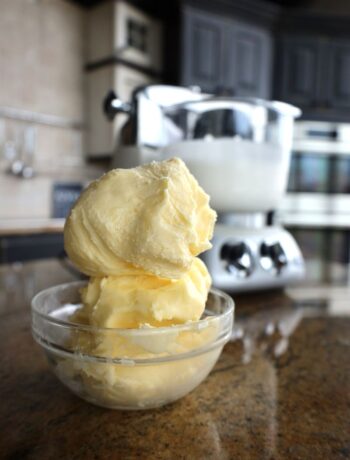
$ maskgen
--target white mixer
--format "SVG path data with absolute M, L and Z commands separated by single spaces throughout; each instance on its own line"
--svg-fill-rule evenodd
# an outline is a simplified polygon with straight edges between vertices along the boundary
M 287 104 L 256 99 L 215 97 L 185 88 L 163 85 L 152 85 L 135 91 L 130 105 L 120 101 L 113 92 L 109 93 L 104 103 L 105 112 L 111 120 L 119 112 L 129 113 L 129 118 L 122 130 L 114 159 L 114 167 L 131 167 L 154 160 L 159 160 L 175 156 L 181 157 L 204 189 L 211 196 L 211 205 L 218 213 L 218 220 L 212 242 L 214 247 L 202 255 L 216 287 L 233 292 L 282 287 L 303 277 L 304 271 L 304 262 L 296 242 L 288 232 L 279 226 L 267 226 L 267 213 L 277 208 L 286 190 L 290 159 L 294 118 L 300 115 L 300 110 Z

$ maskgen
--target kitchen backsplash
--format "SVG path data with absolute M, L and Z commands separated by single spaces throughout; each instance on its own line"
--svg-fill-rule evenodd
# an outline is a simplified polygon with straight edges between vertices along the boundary
M 24 137 L 27 129 L 32 129 L 34 137 L 34 147 L 33 166 L 36 174 L 53 175 L 59 175 L 67 169 L 81 168 L 84 164 L 83 145 L 83 133 L 82 129 L 71 129 L 33 123 L 27 123 L 11 119 L 0 118 L 0 144 L 2 148 L 1 163 L 1 171 L 7 170 L 15 157 L 21 159 L 25 153 Z M 12 148 L 15 150 L 12 154 Z
M 0 54 L 1 82 L 0 89 L 0 107 L 6 106 L 29 110 L 34 112 L 54 115 L 74 120 L 79 122 L 83 122 L 83 88 L 84 40 L 85 18 L 86 12 L 64 0 L 1 0 L 0 31 Z
M 58 180 L 76 181 L 84 183 L 96 177 L 101 173 L 101 168 L 86 165 L 84 144 L 86 124 L 85 115 L 84 75 L 87 11 L 64 0 L 1 0 L 0 31 L 0 219 L 31 217 L 49 217 L 52 210 L 51 200 L 53 184 Z M 11 164 L 17 160 L 31 161 L 35 177 L 27 180 L 8 174 Z M 34 153 L 32 161 L 25 152 L 25 137 L 29 131 L 34 140 Z

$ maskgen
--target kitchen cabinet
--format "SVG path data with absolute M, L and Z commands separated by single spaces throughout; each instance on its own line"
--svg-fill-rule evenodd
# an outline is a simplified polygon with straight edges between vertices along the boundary
M 276 85 L 277 89 L 277 99 L 289 102 L 299 106 L 311 106 L 316 104 L 316 101 L 322 99 L 321 91 L 320 70 L 322 47 L 320 40 L 316 38 L 302 37 L 283 37 L 278 46 L 277 57 Z
M 342 41 L 338 40 L 331 43 L 329 47 L 329 55 L 328 59 L 329 67 L 328 94 L 329 103 L 332 107 L 342 109 L 350 109 L 350 41 Z
M 265 98 L 269 98 L 270 93 L 272 46 L 272 41 L 269 32 L 261 28 L 248 24 L 232 21 L 228 28 L 227 55 L 227 69 L 225 73 L 225 87 L 229 88 L 234 95 L 239 96 L 253 96 Z
M 236 96 L 252 96 L 268 98 L 270 94 L 270 81 L 272 40 L 269 32 L 261 27 L 235 20 L 187 7 L 184 11 L 184 22 L 182 42 L 183 43 L 182 54 L 183 62 L 181 84 L 185 86 L 199 86 L 204 92 L 235 95 Z
M 120 130 L 127 120 L 127 114 L 119 114 L 113 121 L 109 121 L 106 117 L 102 109 L 102 103 L 107 93 L 108 89 L 114 88 L 122 101 L 130 101 L 135 88 L 155 83 L 158 81 L 144 73 L 129 67 L 123 64 L 114 63 L 113 65 L 103 66 L 88 72 L 86 76 L 87 109 L 87 115 L 88 129 L 86 135 L 86 142 L 87 156 L 90 158 L 100 158 L 112 156 L 119 141 Z
M 49 258 L 58 258 L 62 257 L 64 253 L 63 232 L 59 233 L 40 233 L 33 235 L 10 235 L 0 237 L 0 264 L 19 262 Z
M 185 10 L 184 19 L 182 56 L 184 61 L 182 71 L 182 84 L 185 86 L 198 85 L 204 92 L 216 92 L 224 86 L 225 40 L 227 22 L 226 20 L 208 13 L 196 11 L 189 8 Z
M 297 36 L 288 35 L 282 37 L 278 43 L 276 60 L 275 85 L 276 91 L 275 98 L 297 105 L 304 109 L 321 110 L 326 113 L 330 110 L 350 109 L 350 40 L 342 40 L 317 36 Z

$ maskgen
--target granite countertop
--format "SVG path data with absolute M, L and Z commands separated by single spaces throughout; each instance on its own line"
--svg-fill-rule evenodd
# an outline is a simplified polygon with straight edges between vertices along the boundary
M 227 344 L 216 366 L 205 382 L 183 399 L 157 410 L 126 412 L 103 409 L 84 402 L 64 388 L 50 371 L 43 352 L 31 337 L 29 301 L 35 292 L 51 285 L 71 280 L 73 276 L 55 260 L 0 267 L 0 314 L 2 327 L 1 342 L 0 388 L 1 400 L 0 423 L 0 459 L 22 459 L 191 459 L 295 459 L 350 459 L 350 291 L 348 287 L 292 288 L 282 291 L 235 296 L 237 315 L 232 341 Z

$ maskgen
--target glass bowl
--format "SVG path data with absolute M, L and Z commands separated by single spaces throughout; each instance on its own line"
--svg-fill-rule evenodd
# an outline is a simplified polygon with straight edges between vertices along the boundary
M 87 284 L 79 281 L 56 286 L 45 290 L 36 295 L 32 302 L 32 331 L 34 339 L 42 346 L 52 369 L 61 382 L 77 395 L 86 400 L 97 405 L 110 408 L 130 410 L 155 408 L 177 400 L 190 392 L 204 380 L 212 369 L 232 332 L 234 304 L 232 298 L 220 291 L 213 289 L 209 293 L 205 311 L 200 320 L 179 325 L 159 328 L 149 327 L 130 329 L 101 328 L 72 322 L 68 319 L 81 307 L 79 290 Z

